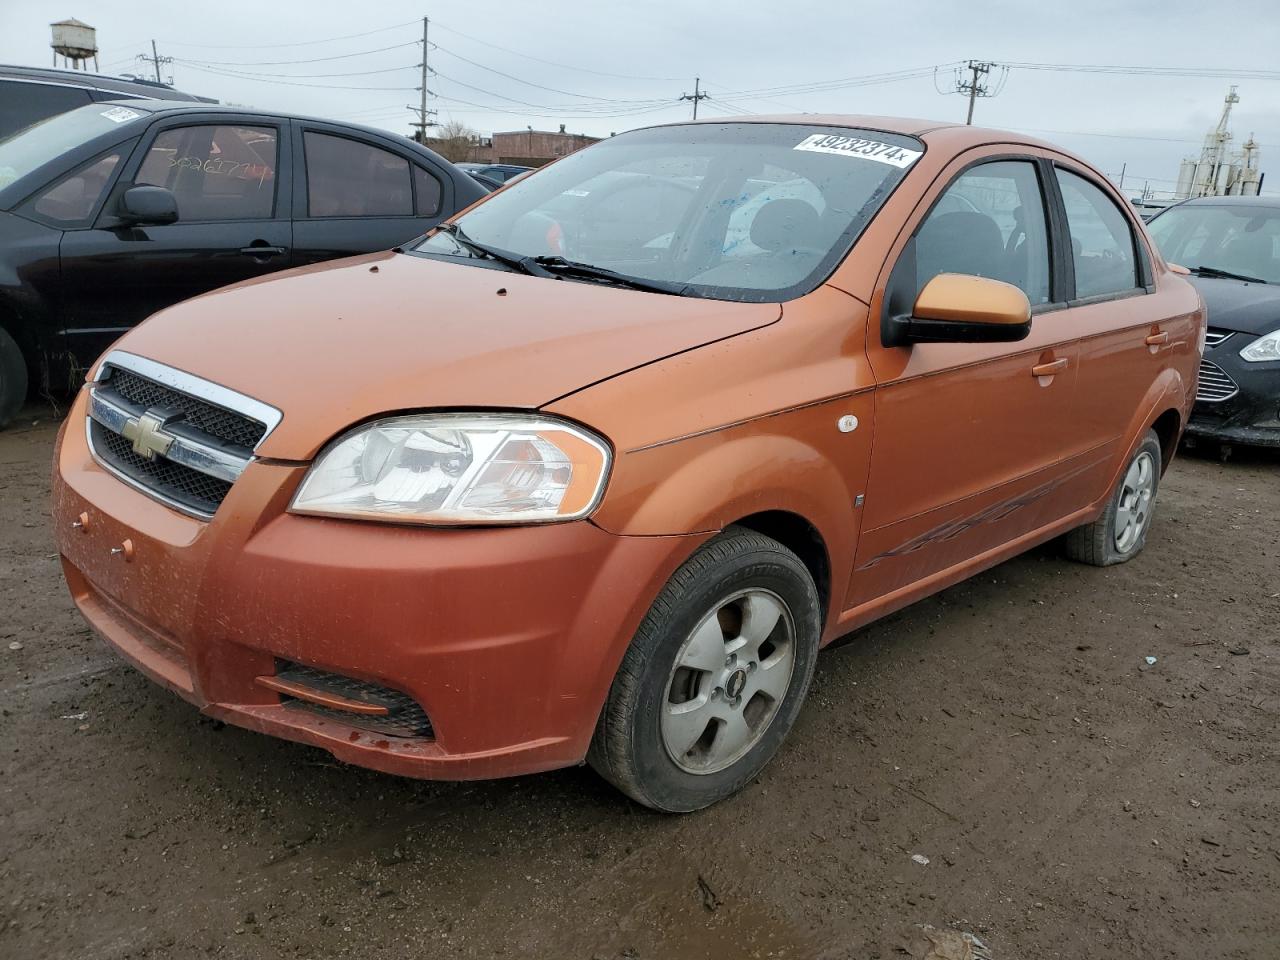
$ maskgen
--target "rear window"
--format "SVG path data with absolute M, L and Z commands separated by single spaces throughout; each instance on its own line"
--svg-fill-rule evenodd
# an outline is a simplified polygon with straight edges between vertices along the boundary
M 39 121 L 77 108 L 91 102 L 91 96 L 85 88 L 16 81 L 0 81 L 0 138 L 6 137 Z

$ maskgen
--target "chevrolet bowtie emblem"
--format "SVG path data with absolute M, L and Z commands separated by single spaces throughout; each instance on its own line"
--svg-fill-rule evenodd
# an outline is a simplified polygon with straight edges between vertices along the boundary
M 157 411 L 149 410 L 137 418 L 130 417 L 125 423 L 122 430 L 123 437 L 131 442 L 133 451 L 147 460 L 153 460 L 156 455 L 165 456 L 173 442 L 174 437 L 163 430 L 164 426 L 175 417 Z

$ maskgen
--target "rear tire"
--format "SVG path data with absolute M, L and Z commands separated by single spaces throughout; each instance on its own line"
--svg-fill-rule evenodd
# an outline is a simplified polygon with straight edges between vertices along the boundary
M 590 764 L 602 776 L 639 803 L 664 812 L 690 812 L 731 796 L 762 771 L 794 724 L 813 675 L 823 620 L 818 594 L 808 570 L 796 555 L 769 537 L 732 526 L 705 545 L 680 567 L 656 598 L 625 655 L 610 689 L 587 757 Z
M 25 399 L 28 387 L 28 377 L 26 363 L 19 346 L 5 330 L 0 329 L 0 429 L 4 429 L 17 414 Z
M 1102 515 L 1095 521 L 1073 530 L 1063 538 L 1064 549 L 1070 559 L 1096 566 L 1106 566 L 1126 562 L 1136 556 L 1143 548 L 1152 517 L 1159 484 L 1162 459 L 1160 443 L 1155 431 L 1148 431 L 1128 462 Z

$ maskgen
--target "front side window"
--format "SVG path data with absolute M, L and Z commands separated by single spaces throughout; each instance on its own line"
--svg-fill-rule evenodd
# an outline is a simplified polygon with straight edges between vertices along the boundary
M 62 180 L 37 199 L 34 205 L 35 212 L 62 225 L 85 221 L 90 215 L 109 184 L 121 158 L 120 153 L 112 153 L 94 160 Z
M 1043 196 L 1034 163 L 1027 161 L 994 161 L 971 168 L 958 177 L 938 199 L 915 236 L 916 294 L 939 273 L 955 273 L 1001 280 L 1021 288 L 1032 305 L 1050 302 L 1050 260 Z
M 314 218 L 345 217 L 412 216 L 414 211 L 409 162 L 402 157 L 364 142 L 308 131 L 304 136 L 308 193 L 308 214 Z
M 157 135 L 146 155 L 135 179 L 135 184 L 162 186 L 175 194 L 180 220 L 187 221 L 266 219 L 273 215 L 277 164 L 277 130 L 272 127 L 250 127 L 227 125 L 205 125 L 168 129 Z
M 1101 189 L 1082 177 L 1059 168 L 1056 172 L 1067 216 L 1075 275 L 1076 298 L 1081 299 L 1130 292 L 1139 286 L 1135 260 L 1135 238 L 1127 218 Z
M 789 299 L 808 293 L 828 276 L 925 148 L 915 138 L 877 131 L 795 124 L 723 123 L 656 127 L 620 135 L 574 153 L 533 177 L 519 179 L 457 221 L 469 239 L 529 257 L 558 258 L 673 287 L 682 294 L 758 302 Z M 436 233 L 417 247 L 422 254 L 467 259 L 476 256 L 445 233 Z
M 1280 283 L 1280 208 L 1255 205 L 1247 202 L 1215 204 L 1198 202 L 1170 208 L 1150 222 L 1149 231 L 1165 258 L 1197 272 L 1217 272 L 1273 283 Z

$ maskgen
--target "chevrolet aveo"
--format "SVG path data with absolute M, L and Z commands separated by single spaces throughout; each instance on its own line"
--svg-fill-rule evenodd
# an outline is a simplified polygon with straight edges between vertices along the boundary
M 1142 549 L 1157 489 L 1192 405 L 1205 328 L 1198 294 L 1157 252 L 1122 197 L 1086 162 L 1021 135 L 890 118 L 809 116 L 667 125 L 612 137 L 490 197 L 412 246 L 241 284 L 168 308 L 125 336 L 94 367 L 64 427 L 55 461 L 54 512 L 64 574 L 82 614 L 127 660 L 213 717 L 326 749 L 340 759 L 401 775 L 448 779 L 498 777 L 587 762 L 627 794 L 654 809 L 689 812 L 728 796 L 761 772 L 796 720 L 824 643 L 1053 537 L 1076 559 L 1097 565 L 1127 561 Z

